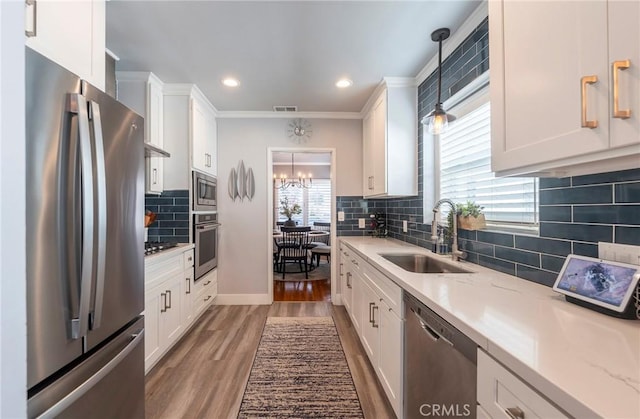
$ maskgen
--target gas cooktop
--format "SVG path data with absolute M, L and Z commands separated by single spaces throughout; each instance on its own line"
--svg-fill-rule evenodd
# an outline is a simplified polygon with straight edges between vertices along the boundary
M 177 242 L 162 242 L 158 241 L 156 242 L 145 242 L 145 255 L 155 254 L 155 253 L 172 248 L 177 246 Z

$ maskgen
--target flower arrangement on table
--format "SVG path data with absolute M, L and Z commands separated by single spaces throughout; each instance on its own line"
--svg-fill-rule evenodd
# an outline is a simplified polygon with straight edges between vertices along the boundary
M 297 203 L 290 203 L 288 198 L 286 196 L 280 199 L 280 214 L 285 216 L 288 218 L 284 225 L 291 226 L 295 226 L 295 222 L 292 219 L 293 216 L 302 213 L 302 207 Z

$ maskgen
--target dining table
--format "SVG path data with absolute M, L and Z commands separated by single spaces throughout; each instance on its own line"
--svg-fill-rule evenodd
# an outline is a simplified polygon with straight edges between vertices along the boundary
M 274 272 L 281 272 L 278 266 L 278 256 L 280 252 L 279 250 L 282 246 L 283 233 L 277 229 L 273 229 L 274 251 Z M 330 232 L 322 230 L 312 230 L 308 232 L 309 236 L 309 241 L 312 242 L 328 243 Z M 314 270 L 313 262 L 313 258 L 311 261 L 310 270 Z

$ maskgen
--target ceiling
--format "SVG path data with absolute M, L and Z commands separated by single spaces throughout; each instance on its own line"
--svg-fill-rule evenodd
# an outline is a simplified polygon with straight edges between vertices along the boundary
M 430 59 L 437 54 L 437 43 L 431 41 L 430 32 L 441 27 L 448 27 L 454 32 L 480 3 L 476 0 L 367 1 L 147 1 L 112 0 L 107 2 L 107 47 L 120 58 L 116 69 L 151 71 L 166 83 L 195 83 L 219 111 L 272 111 L 274 105 L 294 105 L 301 112 L 360 112 L 375 88 L 384 77 L 415 77 Z M 227 76 L 237 77 L 241 84 L 236 88 L 223 87 L 221 80 Z M 341 76 L 353 80 L 353 86 L 342 90 L 334 86 Z

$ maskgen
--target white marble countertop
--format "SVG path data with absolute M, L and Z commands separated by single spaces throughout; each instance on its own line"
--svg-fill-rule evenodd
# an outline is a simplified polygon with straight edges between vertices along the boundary
M 640 418 L 640 321 L 619 319 L 595 312 L 567 302 L 550 288 L 473 264 L 460 262 L 472 274 L 420 274 L 408 272 L 381 257 L 379 253 L 412 253 L 433 254 L 429 250 L 396 240 L 365 237 L 338 237 L 375 267 L 467 335 L 494 357 L 572 416 L 580 418 L 594 417 L 617 418 Z M 436 255 L 436 257 L 451 260 L 450 256 Z
M 145 265 L 153 264 L 172 257 L 178 254 L 194 248 L 194 243 L 178 243 L 175 247 L 165 250 L 148 255 L 144 255 Z

